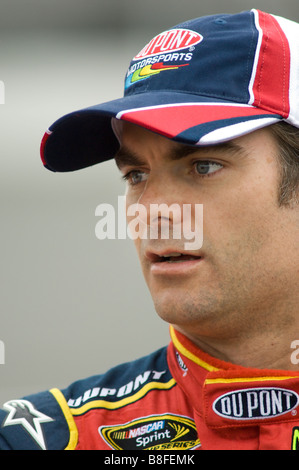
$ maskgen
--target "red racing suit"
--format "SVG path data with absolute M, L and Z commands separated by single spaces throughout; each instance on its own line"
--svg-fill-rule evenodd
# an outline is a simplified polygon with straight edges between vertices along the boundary
M 0 412 L 0 450 L 16 449 L 83 450 L 177 450 L 299 450 L 299 372 L 245 368 L 214 359 L 202 352 L 180 333 L 171 328 L 171 341 L 169 345 L 141 359 L 115 367 L 106 373 L 76 382 L 64 390 L 54 389 L 17 400 L 7 401 Z

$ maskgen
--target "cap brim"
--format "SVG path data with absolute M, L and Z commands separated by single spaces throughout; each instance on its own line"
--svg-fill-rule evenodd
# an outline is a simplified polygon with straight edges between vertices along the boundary
M 213 145 L 236 138 L 275 123 L 283 118 L 279 115 L 270 113 L 254 106 L 213 99 L 196 95 L 168 92 L 151 92 L 129 96 L 73 112 L 57 120 L 44 135 L 41 146 L 41 156 L 44 166 L 53 171 L 65 172 L 81 169 L 113 158 L 119 147 L 119 142 L 111 125 L 111 119 L 114 118 L 133 123 L 178 142 L 191 145 Z

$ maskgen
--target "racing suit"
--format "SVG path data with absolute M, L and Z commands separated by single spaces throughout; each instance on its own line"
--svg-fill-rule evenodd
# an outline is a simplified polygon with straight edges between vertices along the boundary
M 299 450 L 299 372 L 244 368 L 215 359 L 202 352 L 184 336 L 171 327 L 171 341 L 169 345 L 141 359 L 115 367 L 104 374 L 88 378 L 74 383 L 64 390 L 54 389 L 27 397 L 22 400 L 12 400 L 5 403 L 0 414 L 0 450 L 42 449 L 57 450 L 189 450 L 263 450 Z

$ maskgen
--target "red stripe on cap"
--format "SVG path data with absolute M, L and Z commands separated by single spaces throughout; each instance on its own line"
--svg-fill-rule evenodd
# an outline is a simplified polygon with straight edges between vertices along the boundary
M 47 130 L 49 131 L 46 131 L 42 139 L 40 147 L 40 154 L 43 165 L 46 165 L 46 163 L 44 155 L 44 150 L 46 143 L 46 142 L 48 138 L 51 134 L 51 131 Z
M 290 49 L 289 44 L 284 32 L 277 21 L 273 16 L 260 11 L 257 11 L 259 25 L 262 31 L 262 39 L 257 66 L 255 78 L 252 89 L 254 97 L 254 101 L 252 104 L 278 114 L 285 118 L 289 116 L 290 109 L 289 96 L 290 72 Z
M 221 120 L 242 117 L 270 115 L 262 110 L 249 106 L 231 106 L 215 104 L 211 105 L 193 103 L 192 105 L 169 105 L 150 108 L 144 108 L 126 111 L 119 113 L 118 118 L 135 124 L 140 125 L 167 137 L 174 137 L 187 129 L 204 123 Z

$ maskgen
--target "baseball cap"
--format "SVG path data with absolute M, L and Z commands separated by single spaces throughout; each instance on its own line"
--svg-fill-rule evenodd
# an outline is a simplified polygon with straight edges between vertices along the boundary
M 130 122 L 178 142 L 191 145 L 214 145 L 243 135 L 283 120 L 299 128 L 299 23 L 254 9 L 236 14 L 211 15 L 190 20 L 173 27 L 157 35 L 139 52 L 133 57 L 126 74 L 123 97 L 111 101 L 72 112 L 58 119 L 45 133 L 41 145 L 41 156 L 44 166 L 53 171 L 73 171 L 112 159 L 119 147 L 119 131 L 123 121 Z

